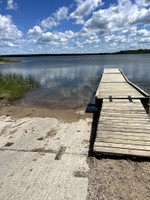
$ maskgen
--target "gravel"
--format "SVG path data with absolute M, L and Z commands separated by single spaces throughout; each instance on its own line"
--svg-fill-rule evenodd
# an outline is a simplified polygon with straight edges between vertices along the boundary
M 87 200 L 91 199 L 94 200 L 146 200 L 150 200 L 150 162 L 141 160 L 141 161 L 126 159 L 113 159 L 107 158 L 97 159 L 94 157 L 88 157 L 88 162 L 90 170 L 89 171 L 88 176 L 89 182 Z

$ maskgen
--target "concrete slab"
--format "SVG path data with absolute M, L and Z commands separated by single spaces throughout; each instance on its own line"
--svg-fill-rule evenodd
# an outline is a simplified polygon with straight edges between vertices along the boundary
M 25 118 L 16 120 L 12 120 L 10 116 L 2 116 L 0 124 L 1 131 L 0 142 L 0 199 L 7 200 L 30 200 L 28 199 L 37 200 L 64 200 L 68 199 L 73 200 L 82 200 L 86 199 L 88 184 L 87 174 L 88 170 L 87 157 L 88 151 L 91 125 L 85 120 L 79 120 L 78 122 L 66 123 L 61 122 L 54 118 Z

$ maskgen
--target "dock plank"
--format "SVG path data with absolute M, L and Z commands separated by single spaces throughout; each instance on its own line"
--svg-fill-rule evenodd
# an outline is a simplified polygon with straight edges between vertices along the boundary
M 104 73 L 120 73 L 119 69 L 117 68 L 104 68 Z
M 125 83 L 126 81 L 123 76 L 119 73 L 115 74 L 103 74 L 101 81 L 102 83 L 107 82 L 105 83 L 109 82 L 107 83 L 112 82 L 114 82 L 115 79 L 115 82 L 119 83 L 117 82 Z
M 113 98 L 127 98 L 128 100 L 128 96 L 131 96 L 133 98 L 144 98 L 143 94 L 142 94 L 136 89 L 128 83 L 122 74 L 119 70 L 120 69 L 115 69 L 111 68 L 113 69 L 104 69 L 104 72 L 102 76 L 101 81 L 98 88 L 96 95 L 97 100 L 98 99 L 102 99 L 109 98 L 111 95 L 112 97 Z
M 100 147 L 98 146 L 103 147 L 108 147 L 120 149 L 130 149 L 139 150 L 143 150 L 150 151 L 150 146 L 144 145 L 146 146 L 141 145 L 137 145 L 132 143 L 129 144 L 125 143 L 121 144 L 123 143 L 113 143 L 99 142 L 95 142 L 95 147 Z
M 141 150 L 135 149 L 137 150 L 131 149 L 123 149 L 119 148 L 121 149 L 115 148 L 102 147 L 98 146 L 100 147 L 94 147 L 94 152 L 99 155 L 103 154 L 108 155 L 108 154 L 111 155 L 117 155 L 121 156 L 124 155 L 128 156 L 145 157 L 150 157 L 150 151 Z
M 127 139 L 123 139 L 125 140 L 118 138 L 100 138 L 96 141 L 99 142 L 112 143 L 127 144 L 131 144 L 131 140 Z M 148 140 L 141 140 L 143 141 L 139 140 L 132 140 L 132 144 L 137 145 L 150 146 L 150 139 Z

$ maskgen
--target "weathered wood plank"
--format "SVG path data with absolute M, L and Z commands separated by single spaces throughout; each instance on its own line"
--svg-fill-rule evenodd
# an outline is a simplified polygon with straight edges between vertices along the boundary
M 111 108 L 116 109 L 114 108 L 118 109 L 122 108 L 123 109 L 127 109 L 125 108 L 129 109 L 131 108 L 134 109 L 143 109 L 143 106 L 140 101 L 140 103 L 135 102 L 137 103 L 126 101 L 124 104 L 122 103 L 119 104 L 118 102 L 114 102 L 114 100 L 117 100 L 115 99 L 114 98 L 112 103 L 111 101 L 111 104 L 107 102 L 102 106 L 105 108 L 109 108 L 107 107 Z M 108 99 L 105 99 L 102 101 L 106 100 Z M 128 107 L 127 105 L 128 102 Z
M 121 73 L 116 73 L 118 74 L 113 73 L 115 74 L 111 73 L 113 74 L 108 73 L 107 74 L 103 74 L 101 81 L 102 83 L 105 82 L 126 82 L 126 81 L 122 75 Z
M 131 96 L 133 98 L 143 98 L 143 95 L 142 95 L 136 91 L 119 91 L 121 92 L 117 91 L 116 93 L 112 91 L 113 92 L 109 92 L 105 91 L 105 92 L 100 91 L 98 94 L 97 98 L 103 99 L 106 98 L 108 99 L 111 95 L 113 99 L 114 98 L 124 98 L 128 99 L 128 96 Z
M 103 131 L 118 132 L 126 132 L 124 133 L 129 132 L 131 132 L 142 133 L 140 134 L 144 133 L 148 133 L 149 135 L 150 131 L 149 129 L 140 129 L 138 128 L 134 129 L 136 128 L 124 127 L 126 126 L 122 127 L 116 127 L 118 126 L 114 127 L 112 127 L 108 126 L 110 127 L 106 126 L 108 127 L 104 126 L 106 127 L 100 126 L 99 126 L 97 130 L 97 133 L 99 131 Z
M 147 115 L 142 114 L 128 113 L 122 113 L 122 116 L 121 113 L 116 113 L 113 117 L 113 113 L 111 113 L 109 114 L 108 112 L 107 115 L 105 115 L 106 113 L 102 113 L 101 115 L 101 119 L 105 119 L 109 120 L 113 119 L 117 120 L 115 119 L 122 120 L 127 120 L 128 118 L 128 121 L 132 121 L 133 118 L 133 120 L 137 118 L 140 119 L 141 118 L 142 119 L 146 119 L 150 120 L 149 116 Z
M 94 152 L 97 154 L 102 155 L 100 154 L 113 155 L 118 155 L 123 156 L 121 155 L 131 156 L 135 156 L 146 157 L 150 157 L 150 151 L 140 150 L 125 149 L 121 149 L 120 147 L 120 149 L 108 147 L 94 147 Z
M 112 84 L 108 83 L 105 83 L 101 82 L 99 87 L 100 87 L 101 90 L 111 90 L 109 89 L 116 90 L 132 90 L 133 89 L 132 86 L 131 86 L 125 82 L 126 83 L 119 83 L 119 87 L 118 88 L 118 83 L 110 83 Z
M 130 113 L 135 114 L 146 114 L 145 111 L 144 112 L 142 108 L 140 109 L 132 109 L 134 110 L 129 109 L 129 108 L 125 110 L 126 109 L 120 108 L 121 109 L 113 108 L 108 108 L 110 109 L 110 113 L 123 113 L 132 114 Z M 103 109 L 101 113 L 105 113 L 104 114 L 108 113 L 108 109 L 104 108 Z
M 133 130 L 121 131 L 123 130 L 112 130 L 114 131 L 106 130 L 101 130 L 96 136 L 96 138 L 108 137 L 112 137 L 111 138 L 116 136 L 118 138 L 125 138 L 129 136 L 136 137 L 140 137 L 142 140 L 142 137 L 149 138 L 150 136 L 149 132 L 148 131 L 142 132 L 138 132 L 137 130 L 137 132 Z
M 101 119 L 106 120 L 117 119 L 122 120 L 129 119 L 127 120 L 132 120 L 136 119 L 137 121 L 137 119 L 141 120 L 139 119 L 144 120 L 142 119 L 150 121 L 148 120 L 150 119 L 146 116 L 142 116 L 144 117 L 141 116 L 141 117 L 136 116 L 138 117 L 134 116 L 132 119 L 132 117 L 128 115 L 124 116 L 126 115 L 123 116 L 119 115 L 114 115 L 116 116 L 110 115 L 105 117 L 101 115 Z
M 126 149 L 139 150 L 143 150 L 150 151 L 150 146 L 146 146 L 138 145 L 128 144 L 124 143 L 124 144 L 115 143 L 111 143 L 99 142 L 95 142 L 95 147 L 100 147 L 98 146 L 103 147 L 108 147 L 120 149 L 121 148 L 122 149 Z
M 100 127 L 104 127 L 108 128 L 106 127 L 111 126 L 113 128 L 119 128 L 130 127 L 127 129 L 140 129 L 141 131 L 144 130 L 149 130 L 150 132 L 150 125 L 148 124 L 149 125 L 145 124 L 143 125 L 142 123 L 142 125 L 138 123 L 130 123 L 126 122 L 118 123 L 102 122 L 99 122 L 99 129 Z
M 135 111 L 133 110 L 137 111 L 137 110 L 141 111 L 141 110 L 145 112 L 143 109 L 143 105 L 137 105 L 137 103 L 135 104 L 131 104 L 131 106 L 129 102 L 126 102 L 126 104 L 122 104 L 118 105 L 116 102 L 114 106 L 114 104 L 107 104 L 109 105 L 103 104 L 103 108 L 105 112 L 105 109 L 108 109 L 108 106 L 110 110 L 118 110 L 118 111 L 122 110 L 126 110 Z M 127 105 L 128 103 L 128 107 Z
M 123 141 L 124 140 L 131 140 L 131 144 L 133 140 L 136 141 L 144 141 L 142 140 L 149 141 L 150 139 L 149 135 L 148 133 L 144 133 L 141 135 L 137 133 L 134 133 L 130 132 L 125 134 L 119 134 L 121 135 L 117 134 L 104 134 L 104 133 L 101 135 L 97 135 L 96 138 L 96 142 L 100 139 L 119 139 Z
M 105 68 L 104 71 L 104 73 L 120 73 L 120 70 L 117 68 Z
M 140 120 L 140 119 L 145 121 L 146 120 L 147 122 L 150 121 L 150 120 L 149 116 L 143 114 L 142 116 L 142 114 L 140 115 L 133 114 L 123 113 L 122 115 L 118 113 L 114 114 L 114 117 L 112 112 L 109 116 L 108 113 L 105 117 L 104 113 L 102 116 L 101 114 L 101 119 L 102 121 L 117 120 L 121 122 L 125 120 L 126 121 L 127 121 L 131 122 L 135 120 L 136 121 Z
M 137 118 L 135 117 L 142 118 L 148 118 L 149 120 L 149 117 L 146 112 L 144 113 L 136 113 L 138 114 L 132 113 L 127 114 L 129 113 L 118 113 L 120 112 L 117 113 L 113 112 L 112 114 L 110 109 L 110 113 L 106 112 L 103 112 L 102 110 L 101 116 L 105 117 L 109 117 L 113 116 L 115 118 L 116 117 L 127 118 L 125 117 L 133 118 Z
M 150 146 L 150 139 L 148 140 L 132 140 L 126 139 L 122 140 L 124 139 L 114 138 L 98 138 L 97 141 L 98 142 L 112 143 L 127 144 L 141 145 L 144 146 Z
M 120 106 L 120 104 L 124 104 L 130 101 L 127 99 L 114 99 L 113 102 L 109 102 L 111 101 L 108 99 L 106 99 L 105 101 L 106 105 L 108 103 L 113 103 L 111 104 L 115 103 L 116 105 L 118 102 Z M 139 104 L 141 102 L 140 99 L 132 99 L 131 105 L 132 104 L 137 104 L 135 103 Z

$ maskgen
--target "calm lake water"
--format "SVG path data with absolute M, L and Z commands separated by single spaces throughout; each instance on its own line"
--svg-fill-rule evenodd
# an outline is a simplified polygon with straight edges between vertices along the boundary
M 0 64 L 0 73 L 5 74 L 21 74 L 25 77 L 31 77 L 39 83 L 39 88 L 36 90 L 28 92 L 25 96 L 19 103 L 19 104 L 27 106 L 43 106 L 57 108 L 55 107 L 64 108 L 75 109 L 83 107 L 86 107 L 87 104 L 91 102 L 93 98 L 99 82 L 99 78 L 102 73 L 104 68 L 110 68 L 119 67 L 125 74 L 128 78 L 130 80 L 139 86 L 147 92 L 150 93 L 150 54 L 137 54 L 132 55 L 111 55 L 89 56 L 63 56 L 36 57 L 29 57 L 9 58 L 15 60 L 20 60 L 24 62 L 19 63 Z

